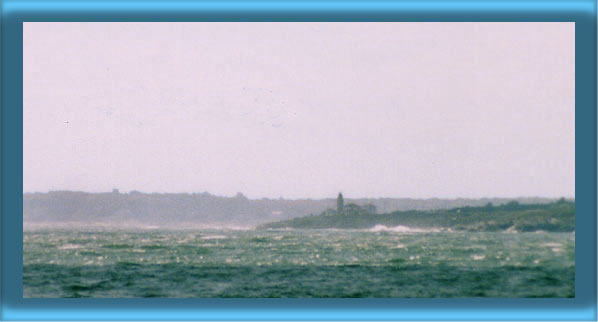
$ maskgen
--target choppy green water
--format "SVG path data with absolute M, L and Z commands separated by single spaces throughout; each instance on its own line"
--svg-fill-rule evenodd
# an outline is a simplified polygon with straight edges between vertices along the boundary
M 325 230 L 200 230 L 196 231 L 130 230 L 90 230 L 43 229 L 24 232 L 24 255 L 23 278 L 25 297 L 574 297 L 574 233 L 483 233 L 461 232 L 414 232 L 408 229 L 376 229 L 357 231 Z

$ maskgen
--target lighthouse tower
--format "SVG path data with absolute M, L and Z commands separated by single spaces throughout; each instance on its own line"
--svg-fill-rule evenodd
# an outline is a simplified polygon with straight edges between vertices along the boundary
M 340 215 L 344 214 L 344 201 L 342 193 L 339 193 L 338 197 L 337 198 L 337 215 Z

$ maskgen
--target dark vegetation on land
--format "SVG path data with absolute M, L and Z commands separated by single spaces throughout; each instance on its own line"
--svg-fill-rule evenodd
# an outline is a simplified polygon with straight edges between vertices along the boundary
M 24 193 L 23 198 L 23 223 L 77 223 L 82 224 L 105 223 L 149 224 L 164 227 L 192 224 L 254 225 L 300 217 L 310 213 L 320 213 L 328 208 L 336 207 L 337 199 L 291 199 L 275 198 L 249 199 L 240 193 L 232 197 L 217 196 L 206 192 L 200 193 L 146 193 L 133 191 L 124 193 L 116 190 L 108 193 L 92 193 L 72 191 L 54 191 L 46 193 Z M 399 198 L 348 198 L 344 202 L 359 205 L 373 205 L 378 213 L 388 213 L 397 211 L 416 210 L 446 209 L 469 206 L 482 206 L 490 202 L 496 205 L 503 204 L 516 200 L 522 204 L 554 203 L 555 199 L 543 198 L 523 198 L 441 199 L 437 198 L 423 199 Z
M 357 211 L 351 212 L 344 210 L 344 214 L 338 214 L 333 210 L 328 210 L 318 215 L 312 215 L 263 225 L 259 228 L 275 228 L 325 229 L 330 228 L 357 229 L 370 228 L 380 224 L 389 227 L 400 225 L 415 228 L 437 228 L 464 231 L 518 231 L 522 232 L 535 231 L 566 232 L 575 231 L 575 202 L 563 200 L 547 204 L 521 204 L 515 201 L 496 206 L 490 203 L 480 207 L 462 207 L 446 210 L 414 211 L 398 211 L 382 214 L 376 214 L 358 206 Z

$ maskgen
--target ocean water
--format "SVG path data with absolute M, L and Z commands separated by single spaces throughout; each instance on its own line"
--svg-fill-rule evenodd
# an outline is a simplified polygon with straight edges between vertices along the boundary
M 574 257 L 575 233 L 552 233 L 456 232 L 419 230 L 400 227 L 379 226 L 366 230 L 262 230 L 206 229 L 190 230 L 126 229 L 41 228 L 24 231 L 23 280 L 24 297 L 314 297 L 574 297 L 575 261 Z

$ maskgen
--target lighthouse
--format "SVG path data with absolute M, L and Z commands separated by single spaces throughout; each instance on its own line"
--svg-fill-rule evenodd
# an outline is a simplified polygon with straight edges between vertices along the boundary
M 337 198 L 337 215 L 340 215 L 344 214 L 344 201 L 342 193 L 339 193 L 338 197 Z

